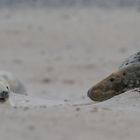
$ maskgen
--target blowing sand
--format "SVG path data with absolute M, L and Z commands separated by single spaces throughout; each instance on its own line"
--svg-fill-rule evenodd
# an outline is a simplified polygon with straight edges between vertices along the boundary
M 41 9 L 42 8 L 30 9 L 24 9 L 2 9 L 0 12 L 0 66 L 1 70 L 9 71 L 13 73 L 23 82 L 26 87 L 28 92 L 28 96 L 16 95 L 12 94 L 12 100 L 15 104 L 14 107 L 4 104 L 0 105 L 0 138 L 3 140 L 47 140 L 107 140 L 116 140 L 120 139 L 127 140 L 134 140 L 139 139 L 140 135 L 139 131 L 140 129 L 140 92 L 132 91 L 122 94 L 111 99 L 100 103 L 92 102 L 86 95 L 88 89 L 99 81 L 118 69 L 118 67 L 125 58 L 139 50 L 140 46 L 140 13 L 138 10 L 129 8 L 121 9 L 117 8 L 115 9 L 81 8 Z

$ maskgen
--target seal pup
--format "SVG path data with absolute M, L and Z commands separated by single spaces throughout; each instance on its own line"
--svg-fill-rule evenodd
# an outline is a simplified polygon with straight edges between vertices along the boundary
M 140 88 L 140 52 L 138 52 L 133 55 L 129 57 L 124 61 L 123 61 L 118 70 L 110 75 L 106 78 L 89 89 L 87 94 L 89 98 L 95 101 L 103 101 L 111 98 L 115 96 L 125 92 L 128 90 L 136 88 Z
M 26 89 L 25 88 L 21 81 L 12 74 L 9 72 L 4 71 L 0 71 L 0 103 L 3 103 L 7 101 L 11 95 L 12 94 L 14 93 L 17 94 L 27 95 Z M 11 100 L 10 99 L 10 104 L 12 104 Z
M 0 78 L 0 103 L 4 103 L 5 102 L 9 99 L 10 93 L 10 88 L 8 83 L 2 78 Z
M 2 80 L 6 81 L 10 88 L 10 92 L 11 91 L 14 93 L 25 95 L 27 95 L 27 93 L 26 89 L 24 85 L 16 76 L 9 72 L 5 71 L 0 71 L 0 79 L 4 79 Z

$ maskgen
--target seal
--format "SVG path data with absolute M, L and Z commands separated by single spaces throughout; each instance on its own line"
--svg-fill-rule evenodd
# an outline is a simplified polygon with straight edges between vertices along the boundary
M 5 102 L 9 99 L 10 95 L 10 94 L 14 93 L 19 94 L 27 95 L 26 89 L 25 88 L 21 81 L 10 73 L 5 71 L 0 71 L 0 103 L 4 103 Z
M 7 82 L 7 83 L 10 87 L 10 91 L 11 91 L 18 94 L 27 95 L 27 93 L 26 89 L 24 85 L 16 76 L 9 72 L 5 71 L 0 71 L 0 79 L 2 79 Z
M 0 103 L 3 103 L 9 99 L 10 92 L 10 88 L 8 83 L 2 78 L 0 78 Z
M 140 52 L 138 52 L 133 55 L 129 57 L 124 61 L 122 63 L 119 68 L 119 70 L 113 73 L 106 78 L 89 89 L 87 94 L 89 98 L 95 101 L 103 101 L 111 98 L 115 96 L 125 92 L 131 89 L 138 88 L 140 88 Z

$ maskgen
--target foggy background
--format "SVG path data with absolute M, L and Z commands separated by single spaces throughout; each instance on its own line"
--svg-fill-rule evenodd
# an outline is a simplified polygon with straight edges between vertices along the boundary
M 48 7 L 47 6 L 55 7 L 72 6 L 95 6 L 108 7 L 106 8 L 111 7 L 128 7 L 132 6 L 139 7 L 140 5 L 140 0 L 0 0 L 0 7 L 7 6 L 14 6 L 21 5 L 19 6 L 23 5 L 34 6 L 44 6 Z

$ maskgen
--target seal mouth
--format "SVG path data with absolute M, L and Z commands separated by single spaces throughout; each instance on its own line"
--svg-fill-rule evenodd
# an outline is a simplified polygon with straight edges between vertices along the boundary
M 5 98 L 0 98 L 0 103 L 4 103 L 7 99 Z

